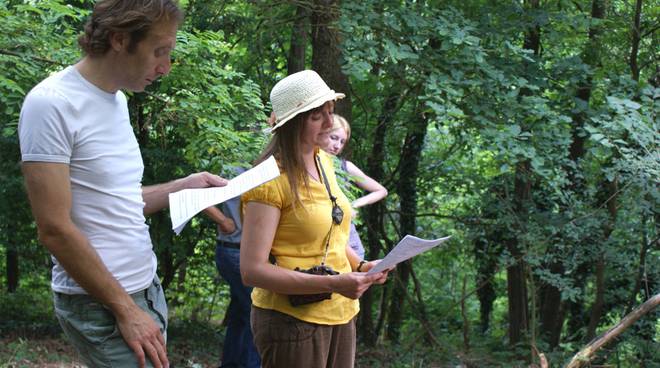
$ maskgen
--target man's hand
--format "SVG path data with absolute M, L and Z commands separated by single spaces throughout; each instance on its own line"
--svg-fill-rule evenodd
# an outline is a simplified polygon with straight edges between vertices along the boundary
M 168 194 L 186 189 L 227 186 L 228 180 L 207 172 L 200 172 L 166 183 L 142 187 L 142 195 L 145 205 L 143 214 L 148 215 L 154 213 L 164 208 L 168 205 Z
M 145 357 L 149 358 L 155 368 L 165 368 L 169 367 L 169 362 L 167 357 L 165 340 L 156 322 L 143 310 L 136 306 L 123 318 L 117 317 L 117 324 L 121 334 L 127 344 L 135 353 L 140 368 L 145 367 Z
M 192 174 L 183 179 L 184 181 L 183 186 L 188 189 L 193 188 L 220 187 L 227 186 L 228 180 L 216 175 L 206 172 L 200 172 L 198 173 Z

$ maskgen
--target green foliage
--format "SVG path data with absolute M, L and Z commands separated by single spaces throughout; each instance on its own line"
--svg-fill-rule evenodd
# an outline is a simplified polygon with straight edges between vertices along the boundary
M 49 289 L 49 280 L 44 276 L 40 277 L 34 274 L 24 280 L 21 288 L 15 293 L 0 292 L 0 313 L 3 317 L 0 321 L 0 336 L 8 336 L 20 331 L 27 334 L 51 334 L 55 331 L 59 331 L 59 326 L 53 312 L 53 308 L 52 295 Z
M 218 33 L 205 31 L 197 33 L 180 32 L 177 38 L 178 45 L 174 55 L 175 61 L 172 73 L 160 84 L 158 92 L 168 101 L 156 119 L 155 125 L 176 124 L 176 129 L 188 143 L 184 148 L 185 158 L 199 168 L 217 171 L 224 165 L 250 162 L 257 154 L 265 135 L 260 132 L 266 119 L 258 85 L 245 77 L 245 75 L 219 63 L 229 52 L 229 46 L 223 41 Z
M 603 253 L 608 266 L 606 305 L 621 305 L 629 296 L 638 266 L 640 243 L 658 236 L 657 224 L 639 219 L 657 216 L 658 141 L 657 90 L 646 82 L 631 81 L 621 60 L 627 59 L 627 42 L 617 32 L 628 27 L 621 21 L 632 10 L 617 2 L 625 11 L 598 23 L 573 6 L 543 4 L 537 9 L 523 9 L 516 5 L 492 5 L 481 2 L 451 2 L 431 7 L 413 3 L 363 1 L 342 4 L 341 28 L 344 32 L 344 71 L 351 76 L 357 103 L 353 113 L 356 156 L 366 159 L 376 118 L 386 113 L 384 97 L 392 94 L 398 102 L 393 116 L 388 116 L 388 132 L 384 163 L 388 188 L 393 189 L 400 179 L 402 140 L 406 127 L 422 113 L 430 119 L 417 183 L 418 201 L 417 235 L 431 237 L 452 233 L 456 246 L 435 253 L 430 264 L 422 256 L 414 262 L 425 291 L 425 305 L 446 322 L 460 317 L 456 303 L 439 309 L 449 294 L 460 298 L 460 290 L 437 286 L 454 284 L 454 276 L 469 273 L 481 262 L 493 262 L 495 270 L 503 270 L 515 261 L 504 245 L 516 238 L 535 282 L 558 288 L 564 303 L 573 302 L 590 306 L 595 290 L 588 271 Z M 602 43 L 612 47 L 602 54 L 605 67 L 599 68 L 589 63 L 596 53 L 586 52 L 589 27 L 595 25 L 609 29 Z M 523 177 L 531 183 L 532 195 L 521 211 L 516 210 L 514 184 L 520 163 L 529 163 L 530 169 Z M 579 113 L 587 123 L 577 134 L 586 138 L 587 153 L 577 164 L 568 157 L 575 136 L 573 129 Z M 524 30 L 541 26 L 543 54 L 540 58 L 523 48 Z M 618 181 L 616 204 L 620 212 L 612 225 L 603 189 L 604 183 Z M 398 198 L 390 192 L 387 203 L 390 214 L 389 230 L 396 239 Z M 472 255 L 469 243 L 484 237 L 491 243 L 489 252 Z M 575 98 L 577 90 L 592 82 L 592 98 L 586 102 Z M 495 301 L 495 322 L 506 318 L 506 306 L 500 299 Z M 506 280 L 492 275 L 499 297 L 506 297 Z M 417 332 L 414 307 L 405 306 L 409 321 Z M 553 271 L 549 265 L 560 262 L 564 272 Z M 458 332 L 461 326 L 451 324 L 446 330 Z M 648 60 L 648 46 L 639 58 Z M 365 161 L 355 160 L 359 167 L 367 166 Z M 575 191 L 576 180 L 585 184 Z M 433 326 L 442 326 L 442 321 L 433 321 Z
M 61 1 L 51 0 L 27 3 L 4 1 L 0 1 L 0 16 L 3 20 L 3 34 L 0 40 L 0 114 L 0 156 L 4 159 L 0 163 L 0 193 L 6 200 L 0 201 L 0 252 L 4 255 L 7 250 L 17 251 L 19 255 L 19 269 L 32 270 L 36 277 L 42 277 L 47 271 L 49 261 L 46 253 L 36 240 L 36 228 L 32 220 L 29 206 L 23 188 L 23 181 L 20 172 L 20 153 L 16 131 L 20 107 L 27 92 L 37 83 L 51 73 L 74 61 L 80 55 L 74 45 L 77 33 L 73 26 L 78 24 L 88 12 L 65 4 Z M 7 282 L 5 263 L 0 268 L 0 279 L 4 288 Z
M 62 0 L 46 0 L 28 4 L 13 5 L 8 1 L 0 1 L 0 16 L 3 20 L 3 35 L 0 39 L 0 70 L 4 70 L 0 78 L 0 112 L 9 119 L 3 119 L 2 134 L 9 137 L 14 134 L 22 101 L 26 93 L 49 73 L 75 61 L 79 54 L 74 45 L 78 31 L 71 26 L 78 23 L 86 15 L 87 11 L 63 4 Z

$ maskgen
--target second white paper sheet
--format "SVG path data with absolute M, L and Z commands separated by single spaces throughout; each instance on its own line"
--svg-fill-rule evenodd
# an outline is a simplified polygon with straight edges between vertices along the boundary
M 433 248 L 443 243 L 452 237 L 450 236 L 432 240 L 423 239 L 410 235 L 406 235 L 378 264 L 367 272 L 367 274 L 374 274 L 392 268 L 398 264 L 417 255 Z

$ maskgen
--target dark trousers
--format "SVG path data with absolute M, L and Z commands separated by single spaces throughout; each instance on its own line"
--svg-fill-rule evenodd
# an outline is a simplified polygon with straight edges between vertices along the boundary
M 239 258 L 240 250 L 219 245 L 216 248 L 216 265 L 220 275 L 229 283 L 231 298 L 225 319 L 227 324 L 223 350 L 221 367 L 235 367 L 256 368 L 260 367 L 260 358 L 253 341 L 253 337 L 250 326 L 251 292 L 252 288 L 244 286 L 241 279 Z
M 349 368 L 354 367 L 356 347 L 356 335 L 355 318 L 343 325 L 323 325 L 305 322 L 283 313 L 253 306 L 251 321 L 256 346 L 261 356 L 263 368 Z

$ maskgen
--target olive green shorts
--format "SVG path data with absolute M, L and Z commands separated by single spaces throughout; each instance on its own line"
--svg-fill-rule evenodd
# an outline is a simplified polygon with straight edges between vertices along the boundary
M 54 292 L 54 301 L 55 313 L 64 332 L 70 341 L 78 351 L 83 362 L 90 367 L 136 367 L 138 363 L 133 351 L 128 347 L 120 333 L 113 314 L 106 308 L 88 295 L 71 295 Z M 162 287 L 157 277 L 147 289 L 131 294 L 136 304 L 150 315 L 159 326 L 161 331 L 166 339 L 167 319 L 168 311 Z M 152 367 L 151 363 L 147 357 L 147 366 Z

